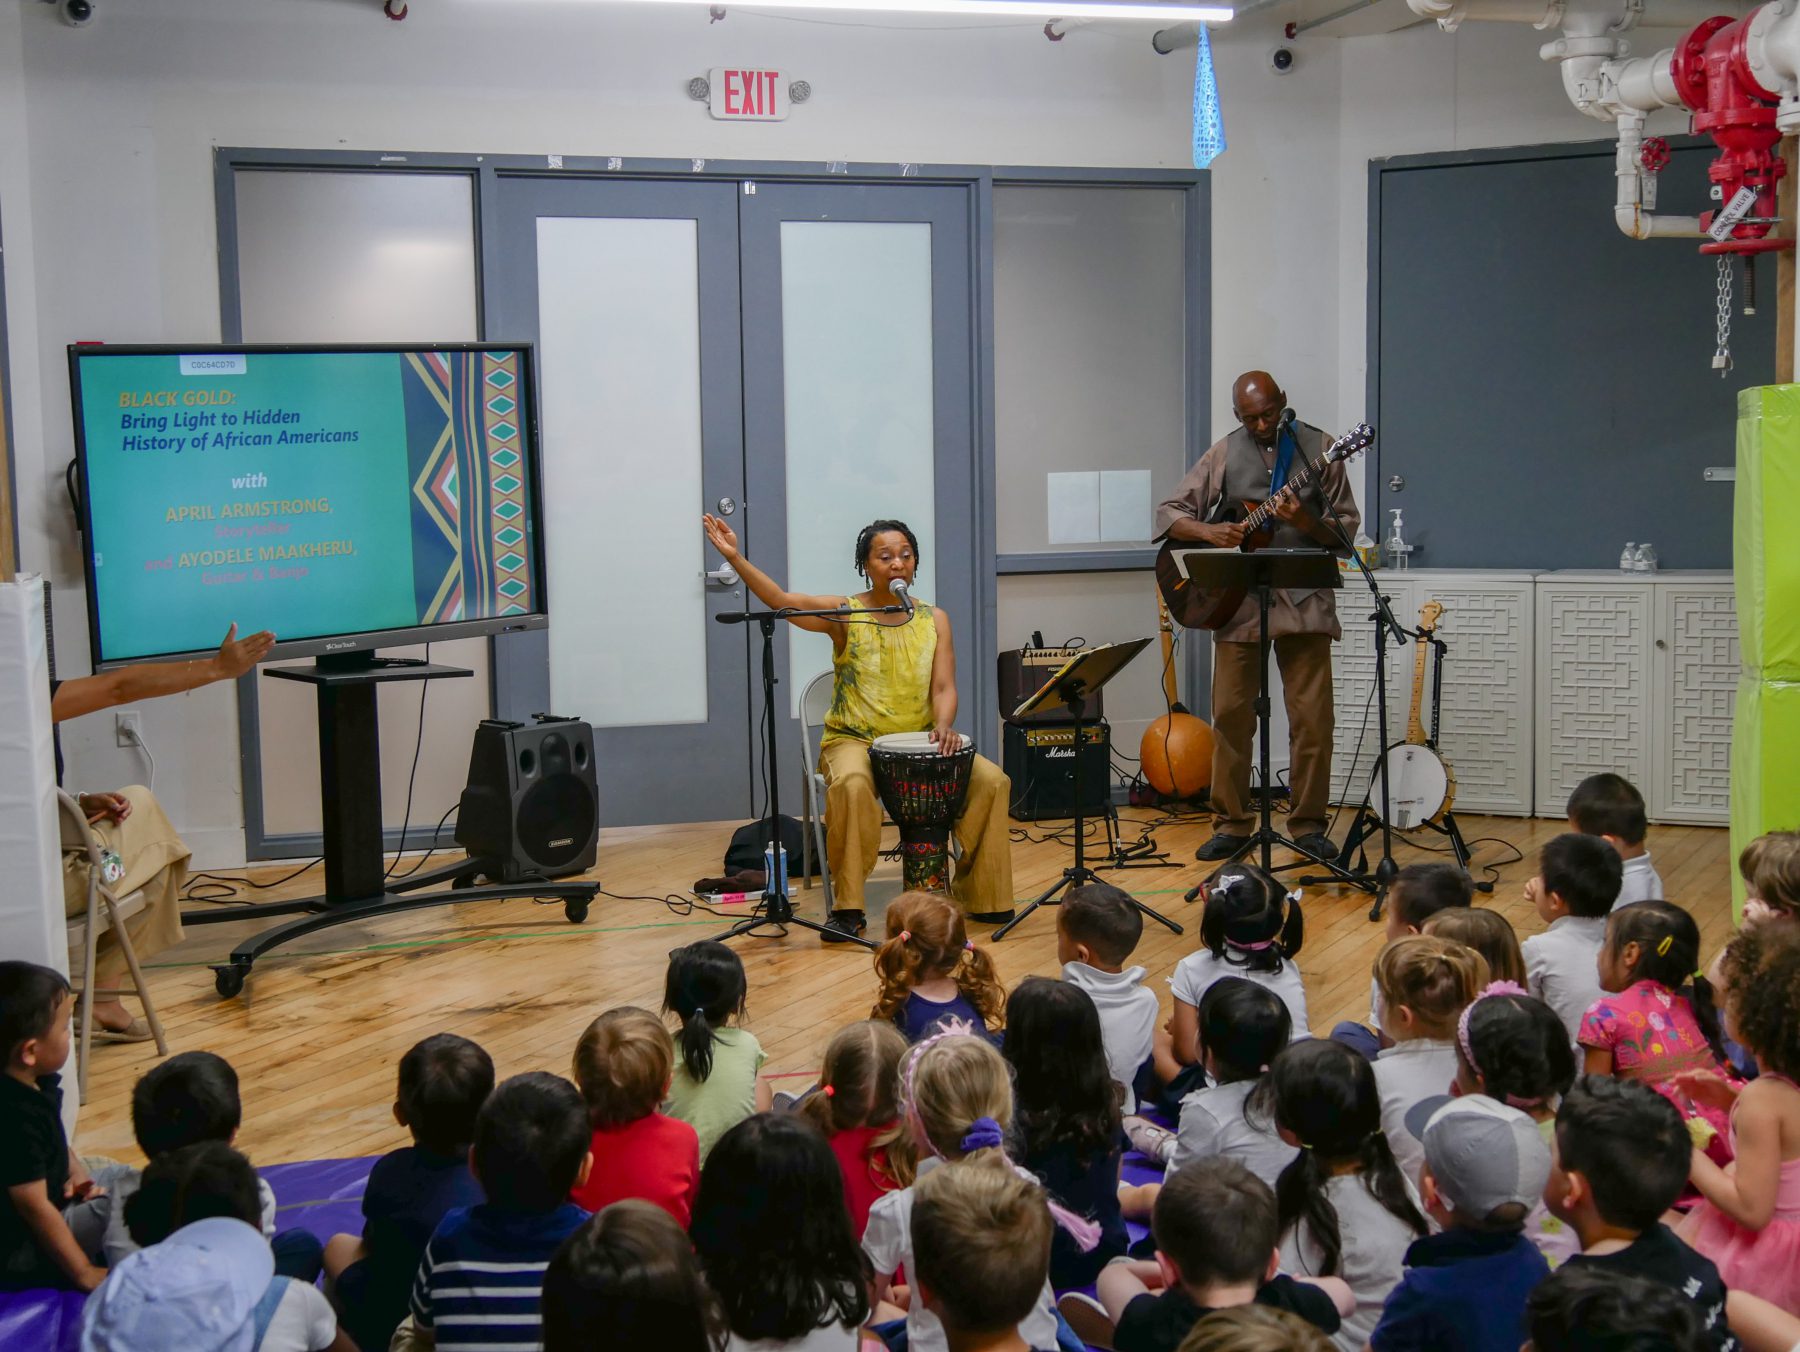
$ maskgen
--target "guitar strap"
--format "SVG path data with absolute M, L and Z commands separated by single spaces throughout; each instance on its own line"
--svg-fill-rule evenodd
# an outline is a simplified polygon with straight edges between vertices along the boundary
M 1273 467 L 1268 496 L 1272 497 L 1284 487 L 1290 474 L 1296 451 L 1296 444 L 1291 426 L 1284 424 L 1279 431 L 1275 463 Z

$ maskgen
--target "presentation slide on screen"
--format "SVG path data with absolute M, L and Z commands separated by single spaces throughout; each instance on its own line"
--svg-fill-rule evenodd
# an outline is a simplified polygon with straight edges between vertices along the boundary
M 107 661 L 213 648 L 234 621 L 242 634 L 269 628 L 283 641 L 527 613 L 539 610 L 518 352 L 82 354 L 78 359 L 100 654 Z

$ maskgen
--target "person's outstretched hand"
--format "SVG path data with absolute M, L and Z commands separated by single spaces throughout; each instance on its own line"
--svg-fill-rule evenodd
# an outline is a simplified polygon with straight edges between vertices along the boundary
M 275 634 L 268 630 L 260 631 L 243 639 L 237 639 L 237 626 L 233 622 L 219 648 L 216 660 L 222 677 L 235 678 L 249 671 L 266 656 L 276 642 Z
M 738 536 L 731 526 L 722 519 L 709 514 L 703 514 L 702 521 L 705 532 L 710 542 L 726 560 L 736 562 L 740 556 Z

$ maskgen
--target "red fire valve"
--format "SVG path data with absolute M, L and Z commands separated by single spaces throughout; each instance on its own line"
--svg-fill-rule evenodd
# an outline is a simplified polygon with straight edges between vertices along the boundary
M 1651 173 L 1659 173 L 1669 165 L 1671 157 L 1671 149 L 1667 138 L 1658 136 L 1646 138 L 1642 144 L 1640 151 L 1640 162 L 1644 170 Z
M 1692 131 L 1710 135 L 1720 152 L 1707 171 L 1723 210 L 1745 188 L 1754 195 L 1754 204 L 1725 240 L 1702 245 L 1703 253 L 1758 252 L 1792 245 L 1788 242 L 1765 239 L 1777 217 L 1776 187 L 1788 168 L 1775 151 L 1782 137 L 1775 124 L 1778 94 L 1763 87 L 1750 71 L 1746 51 L 1750 20 L 1716 16 L 1695 27 L 1677 46 L 1672 64 L 1673 80 L 1683 101 L 1691 110 Z M 1717 212 L 1706 212 L 1700 217 L 1702 228 L 1709 227 Z M 1649 144 L 1644 151 L 1648 168 Z

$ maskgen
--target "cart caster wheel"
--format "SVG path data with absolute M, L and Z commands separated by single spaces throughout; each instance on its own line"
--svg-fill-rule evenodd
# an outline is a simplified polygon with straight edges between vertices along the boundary
M 570 924 L 582 924 L 587 920 L 589 912 L 589 904 L 585 902 L 569 901 L 565 903 L 565 915 Z
M 249 971 L 248 967 L 235 964 L 215 966 L 215 987 L 219 996 L 224 999 L 234 998 L 242 992 Z

